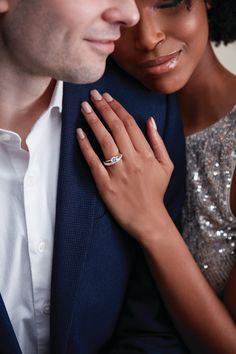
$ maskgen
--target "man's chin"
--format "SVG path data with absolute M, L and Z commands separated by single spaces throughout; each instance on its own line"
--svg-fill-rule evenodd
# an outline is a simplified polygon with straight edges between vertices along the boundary
M 106 61 L 103 61 L 105 62 L 101 64 L 96 66 L 91 66 L 87 65 L 83 67 L 80 67 L 78 71 L 76 72 L 70 73 L 72 74 L 68 76 L 65 81 L 77 84 L 87 84 L 92 83 L 97 81 L 103 76 L 106 66 Z

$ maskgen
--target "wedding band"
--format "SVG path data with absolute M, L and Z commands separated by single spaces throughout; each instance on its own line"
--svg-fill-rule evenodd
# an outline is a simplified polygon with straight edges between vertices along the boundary
M 116 155 L 107 160 L 103 161 L 103 164 L 106 166 L 111 166 L 119 162 L 123 157 L 123 155 L 121 154 L 117 154 L 119 155 Z

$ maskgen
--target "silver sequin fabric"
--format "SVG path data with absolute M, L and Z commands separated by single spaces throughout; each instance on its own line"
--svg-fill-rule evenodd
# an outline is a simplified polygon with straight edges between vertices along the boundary
M 186 137 L 187 175 L 187 196 L 183 211 L 183 236 L 197 263 L 211 286 L 221 298 L 231 270 L 235 260 L 236 242 L 236 218 L 233 214 L 230 207 L 230 196 L 231 184 L 236 164 L 236 105 L 231 112 L 221 119 L 209 127 L 199 132 Z

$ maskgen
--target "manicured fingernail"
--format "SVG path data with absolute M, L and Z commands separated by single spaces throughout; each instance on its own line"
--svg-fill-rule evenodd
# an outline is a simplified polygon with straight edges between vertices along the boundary
M 90 104 L 86 101 L 85 101 L 81 103 L 81 110 L 85 112 L 83 113 L 90 113 L 92 112 L 92 108 Z
M 77 135 L 82 141 L 85 137 L 85 135 L 82 129 L 80 128 L 78 128 L 77 131 Z
M 108 93 L 104 93 L 103 96 L 107 103 L 108 102 L 109 103 L 113 101 L 113 97 Z
M 153 117 L 151 117 L 151 119 L 154 129 L 157 130 L 157 126 L 155 121 Z
M 102 100 L 102 97 L 100 93 L 96 90 L 91 90 L 93 91 L 90 91 L 91 96 L 95 101 L 99 101 Z

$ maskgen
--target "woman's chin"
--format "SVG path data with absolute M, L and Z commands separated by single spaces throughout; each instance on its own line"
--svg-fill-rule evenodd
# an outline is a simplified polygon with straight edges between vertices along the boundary
M 164 79 L 159 78 L 156 80 L 148 80 L 142 81 L 143 85 L 149 89 L 149 90 L 164 94 L 171 94 L 175 93 L 180 90 L 184 87 L 186 83 L 185 80 L 179 80 L 177 81 L 173 79 Z

